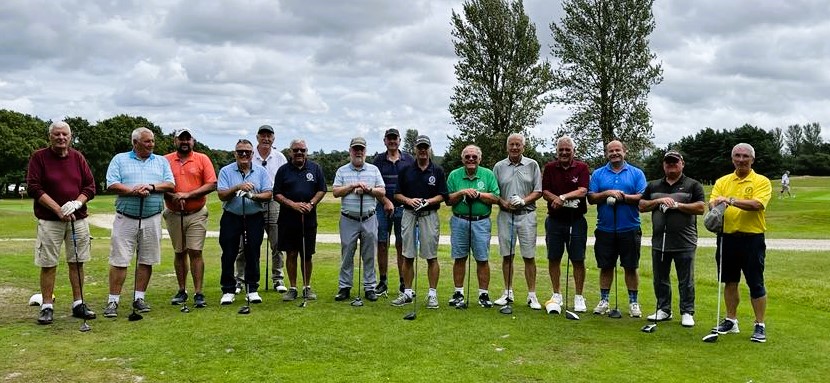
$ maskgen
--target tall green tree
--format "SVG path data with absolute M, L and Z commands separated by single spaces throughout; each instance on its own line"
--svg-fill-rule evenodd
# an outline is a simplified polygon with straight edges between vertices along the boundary
M 29 158 L 35 150 L 46 147 L 48 140 L 48 122 L 42 120 L 37 117 L 13 111 L 2 109 L 0 113 L 0 158 L 0 183 L 3 187 L 2 192 L 6 191 L 5 184 L 15 184 L 15 194 L 20 184 L 25 181 Z
M 529 135 L 529 129 L 537 124 L 546 105 L 550 103 L 549 95 L 552 88 L 551 66 L 546 62 L 539 62 L 540 47 L 535 27 L 525 12 L 522 1 L 494 0 L 468 0 L 463 3 L 463 13 L 452 12 L 452 34 L 455 51 L 460 60 L 454 65 L 458 84 L 454 88 L 449 110 L 460 133 L 455 136 L 448 136 L 450 145 L 444 157 L 444 168 L 450 170 L 460 165 L 460 153 L 465 145 L 474 144 L 482 148 L 483 155 L 482 165 L 489 168 L 505 155 L 505 142 L 510 133 L 523 133 L 527 138 L 526 153 L 536 152 L 535 148 L 541 142 Z
M 797 158 L 801 153 L 801 149 L 803 142 L 803 136 L 802 127 L 798 124 L 788 126 L 785 132 L 785 142 L 789 153 L 791 157 Z
M 803 126 L 803 142 L 802 147 L 804 154 L 813 154 L 817 152 L 819 147 L 823 141 L 821 137 L 821 125 L 817 122 L 813 122 Z
M 649 47 L 649 37 L 656 26 L 652 11 L 653 0 L 563 0 L 564 15 L 560 22 L 550 24 L 553 37 L 552 54 L 559 59 L 559 67 L 553 72 L 557 91 L 554 95 L 555 101 L 568 106 L 573 113 L 555 135 L 570 134 L 576 142 L 578 154 L 584 157 L 600 156 L 605 145 L 616 138 L 627 144 L 629 155 L 636 158 L 646 150 L 653 147 L 651 140 L 653 136 L 647 97 L 652 86 L 662 82 L 662 68 Z
M 407 129 L 404 135 L 402 145 L 399 149 L 403 151 L 414 155 L 415 145 L 415 141 L 419 133 L 417 129 Z

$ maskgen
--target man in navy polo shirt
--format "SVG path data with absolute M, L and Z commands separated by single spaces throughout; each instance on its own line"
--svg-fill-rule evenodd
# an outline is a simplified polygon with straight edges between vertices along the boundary
M 625 273 L 625 282 L 628 289 L 630 316 L 640 318 L 642 314 L 637 298 L 639 278 L 638 273 L 641 239 L 641 233 L 638 204 L 646 185 L 644 173 L 638 168 L 625 161 L 625 149 L 621 141 L 615 140 L 606 145 L 606 157 L 609 161 L 606 165 L 594 170 L 588 187 L 588 202 L 597 205 L 598 223 L 595 232 L 595 255 L 600 273 L 600 301 L 594 310 L 594 314 L 602 315 L 609 311 L 609 294 L 618 257 Z
M 399 272 L 399 289 L 402 293 L 404 288 L 403 276 L 401 272 L 403 260 L 402 251 L 402 244 L 401 221 L 404 208 L 402 204 L 394 199 L 394 194 L 397 188 L 398 178 L 401 169 L 408 165 L 414 164 L 415 160 L 409 153 L 404 152 L 399 149 L 400 141 L 400 134 L 397 128 L 389 128 L 385 133 L 383 141 L 387 150 L 375 156 L 373 163 L 380 170 L 386 187 L 385 194 L 378 202 L 376 209 L 378 213 L 377 254 L 379 281 L 375 289 L 377 294 L 382 294 L 388 290 L 388 256 L 391 231 L 394 227 L 396 240 L 395 241 L 396 259 Z
M 290 142 L 291 161 L 278 169 L 274 182 L 273 197 L 281 206 L 279 218 L 278 250 L 286 252 L 286 267 L 289 277 L 290 287 L 283 297 L 283 301 L 292 301 L 298 297 L 297 286 L 297 256 L 302 251 L 301 267 L 303 272 L 303 295 L 305 299 L 315 300 L 316 296 L 310 285 L 312 266 L 311 258 L 316 249 L 317 217 L 316 207 L 327 191 L 326 181 L 321 167 L 316 163 L 307 159 L 307 145 L 303 139 L 295 139 Z
M 401 306 L 412 302 L 413 294 L 412 286 L 415 256 L 420 256 L 428 261 L 428 270 L 429 290 L 426 307 L 432 309 L 438 309 L 437 287 L 439 272 L 439 265 L 437 258 L 440 224 L 437 212 L 441 202 L 446 200 L 448 194 L 445 174 L 442 168 L 431 161 L 431 142 L 427 136 L 421 135 L 416 138 L 415 163 L 402 168 L 399 174 L 395 200 L 403 205 L 402 222 L 403 254 L 402 273 L 404 277 L 404 291 L 390 303 L 394 306 Z

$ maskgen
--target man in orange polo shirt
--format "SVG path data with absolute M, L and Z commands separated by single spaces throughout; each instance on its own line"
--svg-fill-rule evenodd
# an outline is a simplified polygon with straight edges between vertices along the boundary
M 191 269 L 194 287 L 194 305 L 198 308 L 205 307 L 206 301 L 202 289 L 204 266 L 202 255 L 207 226 L 208 214 L 206 206 L 206 195 L 216 190 L 217 179 L 211 160 L 204 154 L 193 151 L 195 141 L 190 130 L 185 128 L 177 131 L 174 136 L 175 151 L 164 156 L 170 164 L 176 184 L 173 192 L 165 193 L 165 209 L 163 213 L 175 253 L 174 266 L 178 283 L 178 291 L 172 299 L 171 304 L 178 305 L 187 301 L 186 283 L 188 268 Z M 185 256 L 189 256 L 189 265 Z

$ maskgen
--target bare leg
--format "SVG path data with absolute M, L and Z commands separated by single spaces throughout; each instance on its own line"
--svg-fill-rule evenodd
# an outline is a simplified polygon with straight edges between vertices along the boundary
M 726 306 L 726 318 L 737 319 L 737 308 L 740 300 L 738 292 L 738 282 L 726 282 L 724 288 L 724 298 Z M 756 316 L 757 318 L 757 311 Z
M 174 258 L 174 268 L 176 275 L 179 290 L 186 290 L 186 281 L 188 270 L 188 264 L 187 260 L 186 253 L 182 252 L 183 253 L 175 253 Z
M 127 268 L 125 267 L 119 267 L 110 265 L 109 276 L 109 294 L 114 295 L 120 295 L 124 281 L 125 281 Z
M 202 255 L 202 251 L 198 250 L 188 250 L 189 256 L 190 257 L 191 275 L 193 280 L 194 288 L 195 293 L 201 293 L 203 287 L 204 265 L 204 261 Z
M 436 290 L 440 272 L 440 267 L 437 258 L 427 260 L 428 266 L 428 271 L 429 287 Z
M 478 279 L 479 289 L 487 290 L 489 288 L 490 274 L 490 269 L 488 261 L 476 261 L 477 279 Z
M 42 304 L 53 304 L 53 294 L 54 290 L 55 282 L 56 271 L 57 267 L 42 267 L 40 275 L 40 288 L 42 296 Z
M 525 267 L 525 275 L 528 287 L 528 292 L 536 292 L 536 264 L 534 258 L 523 258 Z

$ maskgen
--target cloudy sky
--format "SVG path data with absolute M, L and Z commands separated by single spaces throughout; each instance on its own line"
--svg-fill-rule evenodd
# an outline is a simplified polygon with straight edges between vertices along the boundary
M 0 4 L 0 107 L 49 119 L 78 116 L 93 122 L 123 113 L 145 116 L 169 132 L 186 126 L 194 130 L 197 139 L 214 148 L 230 149 L 239 137 L 253 137 L 258 126 L 266 123 L 276 127 L 278 146 L 286 146 L 290 138 L 304 137 L 312 150 L 346 149 L 349 138 L 358 134 L 368 138 L 370 151 L 382 150 L 381 134 L 386 128 L 415 129 L 431 136 L 437 153 L 447 147 L 447 134 L 456 134 L 447 107 L 455 80 L 450 18 L 452 10 L 461 11 L 461 1 L 391 0 L 320 1 L 291 0 L 185 1 L 160 0 L 106 1 L 3 0 Z M 830 141 L 830 4 L 826 0 L 804 1 L 697 0 L 693 1 L 656 1 L 654 12 L 657 24 L 651 46 L 664 66 L 664 82 L 653 89 L 650 98 L 656 145 L 663 146 L 704 127 L 729 130 L 748 122 L 765 129 L 815 121 L 823 125 L 823 138 Z M 526 0 L 525 9 L 535 23 L 545 58 L 550 59 L 550 23 L 563 15 L 559 1 Z M 549 137 L 569 114 L 563 105 L 551 105 L 534 134 Z

